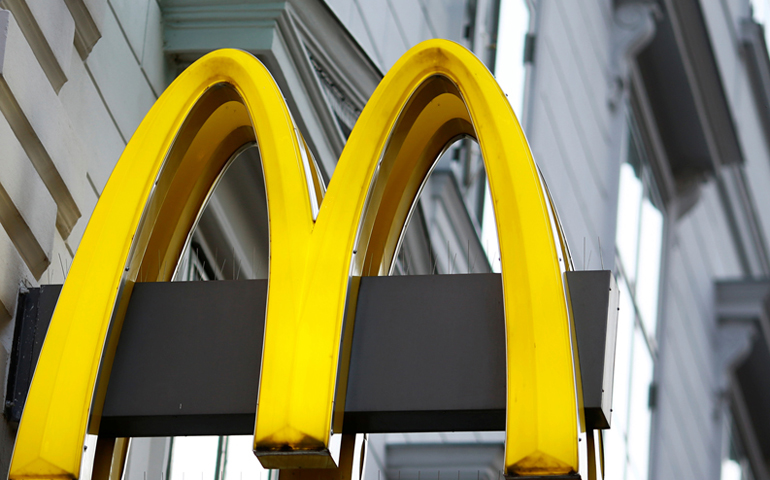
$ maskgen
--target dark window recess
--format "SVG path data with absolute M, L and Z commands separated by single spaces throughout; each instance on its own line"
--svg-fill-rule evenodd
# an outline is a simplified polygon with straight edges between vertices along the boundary
M 534 33 L 527 33 L 525 36 L 524 48 L 523 59 L 523 64 L 533 63 L 534 61 L 536 42 L 536 37 Z
M 648 406 L 650 410 L 654 410 L 657 405 L 658 394 L 657 383 L 651 383 L 649 387 Z

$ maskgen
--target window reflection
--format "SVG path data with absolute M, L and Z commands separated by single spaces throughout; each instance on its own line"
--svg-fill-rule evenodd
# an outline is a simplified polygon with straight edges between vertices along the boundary
M 652 203 L 650 199 L 646 198 L 642 201 L 638 266 L 638 277 L 636 283 L 636 298 L 643 321 L 647 331 L 650 335 L 654 334 L 656 327 L 660 270 L 662 240 L 663 236 L 663 215 Z
M 143 437 L 130 439 L 128 458 L 123 476 L 123 480 L 164 480 L 168 478 L 169 453 L 171 441 L 170 437 Z
M 245 435 L 247 436 L 232 436 L 228 437 L 227 448 L 225 455 L 226 463 L 225 463 L 223 480 L 242 480 L 247 479 L 252 480 L 256 479 L 263 480 L 269 480 L 269 471 L 263 468 L 252 451 L 253 436 Z
M 613 423 L 612 428 L 603 432 L 604 436 L 605 462 L 605 478 L 610 479 L 623 479 L 625 475 L 627 452 L 625 434 L 615 427 L 615 418 L 613 417 Z
M 169 471 L 168 480 L 267 480 L 271 478 L 270 471 L 263 468 L 252 451 L 253 436 L 248 435 L 241 436 L 210 436 L 174 437 L 170 446 Z M 142 480 L 140 474 L 135 480 Z
M 647 479 L 647 475 L 649 451 L 650 422 L 651 416 L 649 408 L 649 389 L 652 382 L 653 370 L 653 362 L 643 333 L 638 327 L 635 331 L 633 349 L 633 367 L 630 397 L 628 438 L 628 445 L 630 466 L 638 478 Z
M 220 436 L 196 436 L 194 437 L 175 437 L 172 444 L 169 476 L 171 480 L 216 480 L 217 461 Z
M 612 430 L 625 436 L 627 432 L 629 404 L 630 377 L 629 373 L 631 366 L 632 343 L 634 331 L 635 316 L 633 302 L 629 289 L 622 277 L 617 280 L 620 293 L 620 299 L 614 374 L 613 384 L 612 415 L 611 419 L 612 425 Z
M 721 468 L 721 480 L 742 480 L 743 476 L 742 477 L 741 466 L 737 461 L 728 458 L 723 461 Z
M 616 275 L 620 292 L 620 306 L 614 375 L 612 428 L 605 436 L 605 462 L 608 479 L 647 480 L 648 474 L 651 413 L 650 406 L 650 390 L 653 380 L 655 352 L 653 348 L 657 317 L 665 217 L 659 205 L 648 160 L 632 124 L 627 159 L 620 170 L 616 240 Z
M 632 166 L 628 163 L 624 163 L 621 167 L 619 189 L 616 245 L 623 267 L 624 272 L 630 282 L 634 281 L 636 274 L 636 256 L 639 237 L 639 222 L 643 191 L 642 183 L 637 176 Z
M 725 416 L 726 426 L 726 440 L 723 447 L 723 458 L 720 470 L 720 480 L 754 480 L 754 475 L 749 461 L 742 447 L 741 439 L 733 423 L 732 415 L 727 412 Z

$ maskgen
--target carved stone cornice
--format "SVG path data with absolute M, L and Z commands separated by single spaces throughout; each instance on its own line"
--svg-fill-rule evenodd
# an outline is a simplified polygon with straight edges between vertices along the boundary
M 246 4 L 232 0 L 162 0 L 160 4 L 163 16 L 165 51 L 182 69 L 207 52 L 220 48 L 238 48 L 254 54 L 267 66 L 286 95 L 288 103 L 311 148 L 318 158 L 326 176 L 330 176 L 346 140 L 345 124 L 352 124 L 381 79 L 382 74 L 325 3 L 308 0 L 250 2 Z
M 612 27 L 610 72 L 612 88 L 612 94 L 609 100 L 610 108 L 615 110 L 623 97 L 623 93 L 628 82 L 631 64 L 636 56 L 654 37 L 656 29 L 655 16 L 657 12 L 657 5 L 646 0 L 623 2 L 616 7 L 614 13 L 614 21 Z

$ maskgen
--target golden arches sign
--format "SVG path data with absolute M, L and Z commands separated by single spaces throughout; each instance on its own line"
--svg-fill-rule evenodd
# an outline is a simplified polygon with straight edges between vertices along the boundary
M 206 199 L 227 162 L 241 147 L 256 141 L 260 149 L 268 198 L 270 249 L 269 290 L 254 447 L 264 466 L 278 465 L 284 452 L 299 453 L 293 465 L 309 467 L 328 466 L 339 352 L 346 297 L 351 276 L 388 274 L 404 227 L 421 186 L 443 148 L 460 134 L 478 139 L 489 178 L 500 242 L 507 342 L 506 473 L 522 475 L 561 475 L 578 471 L 578 397 L 570 327 L 563 282 L 563 247 L 555 233 L 550 207 L 524 135 L 503 92 L 481 62 L 461 46 L 436 39 L 422 43 L 405 54 L 382 81 L 358 119 L 324 197 L 322 181 L 279 90 L 266 68 L 255 57 L 237 50 L 220 50 L 205 56 L 180 75 L 154 105 L 129 142 L 97 204 L 56 307 L 21 420 L 9 477 L 14 478 L 78 478 L 86 431 L 97 432 L 101 407 L 126 305 L 138 273 L 158 281 L 168 281 Z

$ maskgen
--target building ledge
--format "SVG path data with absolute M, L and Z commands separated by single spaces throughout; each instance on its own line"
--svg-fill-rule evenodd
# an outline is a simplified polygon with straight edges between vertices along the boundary
M 715 304 L 718 321 L 716 341 L 718 359 L 722 360 L 717 366 L 719 378 L 727 377 L 718 383 L 721 395 L 730 399 L 734 419 L 744 441 L 747 455 L 758 478 L 766 478 L 770 468 L 770 411 L 767 407 L 770 403 L 770 378 L 767 373 L 770 362 L 770 279 L 720 281 L 715 284 Z
M 698 0 L 664 0 L 663 4 L 665 12 L 660 16 L 655 37 L 638 58 L 638 63 L 668 157 L 671 170 L 679 182 L 715 174 L 721 165 L 743 163 L 743 155 L 701 8 Z
M 252 53 L 266 65 L 282 90 L 297 124 L 329 180 L 346 140 L 346 135 L 366 102 L 382 78 L 382 74 L 361 47 L 324 2 L 297 0 L 278 2 L 251 2 L 247 4 L 233 0 L 161 0 L 164 30 L 165 51 L 180 71 L 208 52 L 222 48 L 238 48 Z

